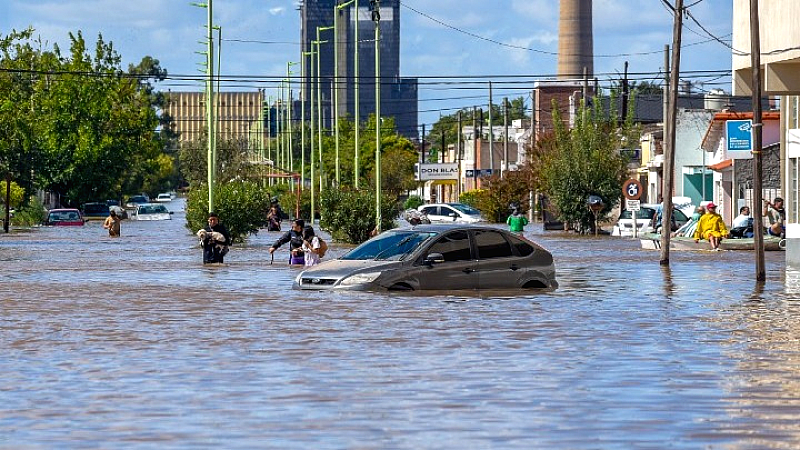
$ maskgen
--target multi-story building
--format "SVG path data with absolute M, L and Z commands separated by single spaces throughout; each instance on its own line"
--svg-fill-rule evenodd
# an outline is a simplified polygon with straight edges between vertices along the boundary
M 262 115 L 263 92 L 256 91 L 252 92 L 219 92 L 214 95 L 217 103 L 217 131 L 219 138 L 224 140 L 242 138 L 258 128 Z M 169 91 L 169 103 L 163 110 L 174 119 L 175 129 L 179 134 L 179 142 L 197 141 L 207 128 L 206 97 L 205 92 L 175 92 Z
M 786 221 L 786 265 L 800 269 L 800 30 L 796 20 L 800 15 L 800 3 L 795 0 L 771 0 L 759 3 L 761 83 L 764 95 L 780 96 L 780 137 L 781 195 L 785 199 Z M 736 95 L 752 95 L 751 24 L 749 0 L 733 0 L 733 88 Z M 754 212 L 761 209 L 754 205 Z
M 318 28 L 334 26 L 334 13 L 338 14 L 336 34 L 333 29 L 320 31 L 319 39 L 326 42 L 319 44 L 319 95 L 322 107 L 322 123 L 324 128 L 333 129 L 334 88 L 338 90 L 339 116 L 353 119 L 355 115 L 356 83 L 358 83 L 359 112 L 360 122 L 364 122 L 376 109 L 374 22 L 369 1 L 359 0 L 357 14 L 353 4 L 340 10 L 337 5 L 344 2 L 333 0 L 304 0 L 301 5 L 301 44 L 304 52 L 312 52 L 311 42 L 317 39 Z M 396 127 L 399 133 L 412 139 L 418 139 L 418 95 L 416 78 L 400 78 L 400 0 L 381 0 L 380 5 L 380 61 L 381 117 L 394 117 Z M 315 60 L 306 59 L 304 66 L 302 95 L 306 98 L 306 108 L 310 108 L 311 82 L 316 79 L 316 67 L 311 71 L 312 64 L 316 66 L 316 55 L 310 55 Z M 338 41 L 338 72 L 335 68 L 334 33 Z M 355 52 L 358 45 L 358 73 L 355 73 Z M 359 35 L 356 41 L 356 25 Z

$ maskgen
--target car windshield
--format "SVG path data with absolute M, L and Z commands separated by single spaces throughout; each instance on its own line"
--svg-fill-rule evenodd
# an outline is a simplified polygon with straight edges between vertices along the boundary
M 340 259 L 347 260 L 403 260 L 407 255 L 411 253 L 424 242 L 437 234 L 430 232 L 408 231 L 390 231 L 379 235 L 363 243 L 346 254 Z
M 75 221 L 79 220 L 79 215 L 77 211 L 53 211 L 55 212 L 50 212 L 49 217 L 49 221 L 53 222 L 68 221 Z
M 448 205 L 462 212 L 463 213 L 470 215 L 480 215 L 480 211 L 470 206 L 464 204 L 457 203 L 453 204 Z
M 139 214 L 152 214 L 169 213 L 165 206 L 161 205 L 144 205 L 146 206 L 141 206 L 139 210 Z

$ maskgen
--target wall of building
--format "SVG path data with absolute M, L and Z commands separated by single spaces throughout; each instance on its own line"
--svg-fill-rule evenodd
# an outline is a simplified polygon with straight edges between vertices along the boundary
M 218 106 L 217 129 L 220 139 L 235 139 L 247 135 L 255 124 L 259 121 L 262 114 L 263 94 L 259 91 L 254 92 L 220 92 L 215 95 Z M 163 110 L 173 117 L 176 130 L 179 134 L 179 140 L 182 142 L 198 140 L 207 126 L 206 103 L 206 95 L 202 92 L 168 92 L 169 104 Z
M 322 108 L 322 124 L 325 129 L 333 129 L 335 98 L 338 94 L 338 109 L 340 117 L 355 118 L 356 84 L 359 79 L 359 116 L 362 123 L 375 113 L 376 102 L 374 33 L 375 27 L 367 0 L 360 2 L 358 14 L 352 6 L 342 10 L 337 19 L 337 38 L 339 42 L 338 72 L 335 65 L 334 30 L 321 31 L 320 38 L 329 42 L 320 45 L 319 61 L 320 87 L 319 97 Z M 380 4 L 380 40 L 381 116 L 394 118 L 397 130 L 402 135 L 412 139 L 418 139 L 418 98 L 416 78 L 401 78 L 400 73 L 400 0 L 382 0 Z M 303 48 L 310 52 L 310 42 L 316 39 L 318 27 L 334 26 L 334 7 L 342 2 L 335 0 L 305 0 L 301 7 L 301 38 Z M 302 94 L 306 99 L 307 115 L 310 107 L 311 81 L 316 75 L 316 70 L 311 74 L 311 61 L 306 61 L 302 85 Z M 354 73 L 356 44 L 358 47 L 358 74 Z M 358 43 L 355 38 L 356 24 L 358 28 Z M 334 83 L 335 75 L 338 75 L 339 83 Z
M 759 3 L 759 19 L 762 73 L 762 89 L 765 94 L 782 96 L 780 101 L 781 119 L 780 154 L 781 164 L 781 192 L 786 201 L 786 265 L 800 270 L 800 221 L 798 217 L 798 198 L 797 168 L 800 164 L 800 148 L 794 137 L 799 129 L 797 95 L 800 95 L 800 26 L 800 3 L 796 0 L 772 0 Z M 734 53 L 732 66 L 734 71 L 733 89 L 736 95 L 750 95 L 752 79 L 750 51 L 751 30 L 750 0 L 733 0 L 733 47 L 745 54 Z

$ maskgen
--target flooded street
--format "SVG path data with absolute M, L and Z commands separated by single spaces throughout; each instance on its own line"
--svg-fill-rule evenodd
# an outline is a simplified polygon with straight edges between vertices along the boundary
M 799 449 L 800 445 L 800 284 L 785 273 L 783 252 L 766 252 L 768 282 L 756 289 L 752 252 L 671 252 L 671 268 L 660 268 L 658 252 L 642 250 L 634 239 L 584 237 L 532 230 L 526 234 L 554 253 L 560 289 L 552 292 L 396 294 L 293 291 L 291 285 L 299 270 L 286 267 L 286 246 L 277 252 L 272 265 L 267 249 L 279 234 L 263 232 L 228 253 L 225 266 L 204 267 L 196 238 L 186 229 L 181 200 L 166 205 L 176 212 L 171 221 L 123 221 L 121 239 L 110 239 L 97 221 L 78 228 L 52 227 L 0 236 L 0 332 L 0 449 L 203 449 L 208 448 L 357 449 Z M 344 247 L 332 245 L 327 258 L 343 253 Z

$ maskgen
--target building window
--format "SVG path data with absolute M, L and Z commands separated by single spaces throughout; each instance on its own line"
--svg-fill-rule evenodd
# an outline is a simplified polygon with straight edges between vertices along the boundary
M 800 128 L 800 96 L 793 96 L 790 103 L 792 106 L 791 122 L 792 124 L 791 128 L 795 129 Z

